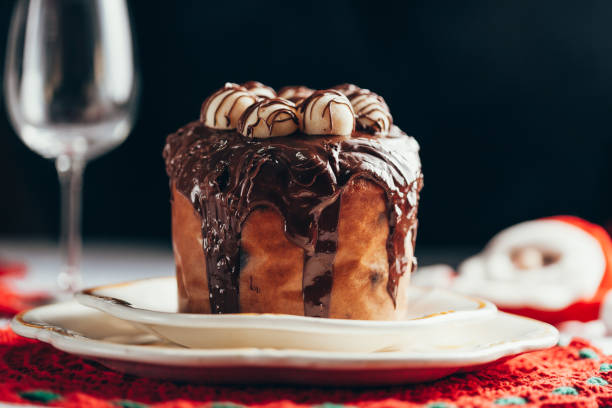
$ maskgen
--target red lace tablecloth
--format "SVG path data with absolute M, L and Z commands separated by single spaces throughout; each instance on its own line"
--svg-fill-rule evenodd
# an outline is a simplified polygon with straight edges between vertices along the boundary
M 510 406 L 533 407 L 612 407 L 612 357 L 604 356 L 586 341 L 575 340 L 570 345 L 522 355 L 474 373 L 455 375 L 435 382 L 399 387 L 364 389 L 261 386 L 211 386 L 184 384 L 134 377 L 111 371 L 96 363 L 56 350 L 44 343 L 19 337 L 8 329 L 0 329 L 0 402 L 23 403 L 68 407 L 122 407 L 126 408 L 163 407 L 189 408 L 194 407 L 226 408 L 239 406 L 262 407 L 302 407 L 337 408 L 341 406 L 372 407 L 427 407 L 432 408 L 455 407 L 491 407 Z M 0 265 L 0 313 L 9 314 L 40 299 L 38 295 L 25 298 L 14 292 L 9 284 L 2 279 L 10 271 Z M 19 272 L 20 268 L 9 268 L 12 275 Z

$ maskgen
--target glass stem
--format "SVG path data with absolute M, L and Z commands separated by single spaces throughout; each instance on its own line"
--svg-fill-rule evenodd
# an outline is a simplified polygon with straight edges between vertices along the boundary
M 66 155 L 62 155 L 57 158 L 55 163 L 59 178 L 61 191 L 61 232 L 60 239 L 61 269 L 58 278 L 58 284 L 62 293 L 70 295 L 81 287 L 81 253 L 82 249 L 81 224 L 82 179 L 85 163 L 83 159 Z

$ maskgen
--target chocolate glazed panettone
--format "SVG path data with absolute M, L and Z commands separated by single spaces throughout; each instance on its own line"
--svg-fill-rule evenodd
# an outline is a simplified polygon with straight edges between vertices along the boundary
M 180 311 L 198 313 L 275 313 L 334 318 L 392 320 L 403 317 L 407 303 L 406 291 L 410 275 L 416 264 L 414 253 L 417 223 L 417 208 L 422 179 L 417 142 L 393 124 L 387 105 L 378 95 L 351 85 L 342 85 L 330 90 L 314 91 L 304 87 L 285 87 L 276 98 L 273 90 L 255 81 L 243 85 L 227 84 L 204 101 L 200 120 L 189 124 L 168 136 L 164 154 L 171 192 L 173 245 L 176 263 Z

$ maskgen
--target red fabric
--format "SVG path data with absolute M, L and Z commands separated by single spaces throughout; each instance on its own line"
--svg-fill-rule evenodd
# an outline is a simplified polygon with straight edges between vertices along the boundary
M 18 403 L 31 403 L 31 391 L 43 390 L 53 392 L 58 397 L 46 404 L 50 406 L 75 407 L 116 407 L 127 400 L 160 408 L 190 408 L 213 402 L 230 402 L 256 407 L 301 407 L 328 402 L 359 407 L 395 407 L 400 408 L 421 407 L 428 403 L 437 402 L 451 403 L 458 407 L 495 407 L 494 401 L 506 397 L 520 397 L 526 400 L 522 407 L 600 407 L 612 404 L 612 385 L 591 385 L 586 382 L 590 377 L 597 377 L 612 383 L 612 371 L 600 372 L 600 364 L 612 362 L 612 357 L 604 357 L 599 352 L 599 359 L 579 358 L 579 350 L 592 347 L 587 341 L 576 340 L 568 346 L 526 354 L 474 373 L 457 375 L 431 383 L 388 388 L 361 389 L 311 388 L 307 387 L 213 386 L 182 384 L 128 376 L 108 370 L 98 364 L 56 350 L 47 344 L 22 338 L 7 330 L 0 330 L 0 401 Z M 558 387 L 573 387 L 579 395 L 556 395 L 551 392 Z
M 499 308 L 505 311 L 548 322 L 552 324 L 557 324 L 569 320 L 576 320 L 586 322 L 598 319 L 600 306 L 606 293 L 612 288 L 612 240 L 606 230 L 600 226 L 574 216 L 553 216 L 545 219 L 552 219 L 568 223 L 577 227 L 588 233 L 598 240 L 604 254 L 606 261 L 606 269 L 598 290 L 592 298 L 579 301 L 572 304 L 564 309 L 551 311 L 549 310 L 540 310 L 526 307 L 524 308 Z
M 16 263 L 9 263 L 0 259 L 0 317 L 5 316 L 11 316 L 22 310 L 30 308 L 45 302 L 49 298 L 45 294 L 39 293 L 21 294 L 17 294 L 14 289 L 11 281 L 17 278 L 23 277 L 25 273 L 25 265 Z

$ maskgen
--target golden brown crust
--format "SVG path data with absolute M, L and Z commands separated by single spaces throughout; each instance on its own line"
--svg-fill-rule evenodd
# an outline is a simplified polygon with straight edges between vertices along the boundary
M 179 312 L 210 313 L 210 306 L 208 285 L 204 255 L 202 247 L 202 231 L 201 220 L 190 201 L 172 186 L 172 237 L 176 268 L 177 281 L 179 292 Z
M 288 240 L 283 232 L 283 220 L 277 212 L 271 209 L 257 209 L 250 214 L 243 227 L 241 241 L 242 260 L 246 259 L 246 265 L 241 265 L 240 278 L 240 306 L 242 312 L 265 313 L 280 313 L 298 315 L 304 315 L 304 310 L 302 294 L 302 275 L 304 254 L 302 249 Z
M 386 245 L 389 228 L 383 189 L 373 183 L 362 179 L 352 180 L 343 193 L 340 208 L 338 249 L 334 263 L 333 280 L 330 307 L 330 317 L 338 318 L 374 320 L 393 320 L 404 310 L 401 303 L 406 299 L 399 299 L 397 312 L 387 291 L 389 268 Z M 409 279 L 409 272 L 401 277 L 400 286 Z
M 333 269 L 333 282 L 330 304 L 330 318 L 366 319 L 375 320 L 396 320 L 405 313 L 405 291 L 409 281 L 409 271 L 404 274 L 400 281 L 396 309 L 387 291 L 389 268 L 386 245 L 389 229 L 384 192 L 378 185 L 363 179 L 356 179 L 348 185 L 342 195 L 338 228 L 338 247 Z M 274 209 L 262 208 L 252 212 L 243 225 L 241 240 L 240 307 L 242 313 L 279 313 L 304 315 L 304 306 L 302 294 L 303 250 L 287 239 L 283 231 L 283 219 Z M 210 308 L 201 233 L 201 220 L 194 210 L 191 202 L 173 187 L 172 217 L 173 221 L 173 238 L 179 288 L 180 310 L 184 312 L 210 313 Z

